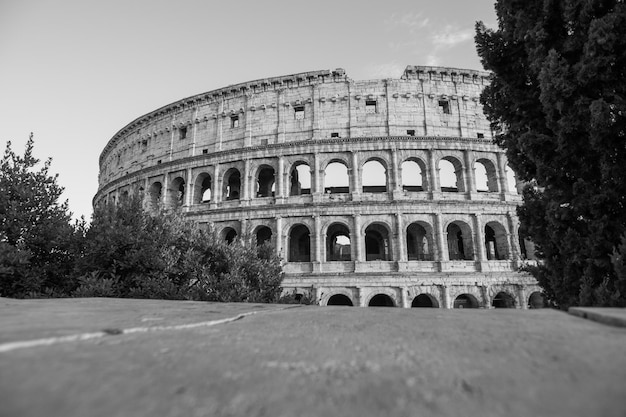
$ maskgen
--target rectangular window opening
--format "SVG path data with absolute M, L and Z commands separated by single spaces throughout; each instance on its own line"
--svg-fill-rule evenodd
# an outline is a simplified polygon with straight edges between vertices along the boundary
M 368 114 L 375 114 L 377 111 L 377 104 L 376 100 L 366 100 L 365 107 L 367 115 Z
M 182 127 L 180 128 L 179 129 L 179 137 L 181 140 L 186 139 L 187 135 L 187 127 Z
M 331 138 L 339 138 L 339 133 L 335 132 L 332 132 L 331 134 Z
M 297 120 L 304 120 L 305 113 L 304 112 L 304 106 L 296 106 L 295 108 L 294 106 L 295 118 Z
M 202 154 L 208 154 L 208 149 L 203 149 L 202 152 Z
M 445 100 L 439 100 L 439 106 L 441 110 L 444 114 L 451 114 L 450 105 L 449 101 Z
M 407 130 L 407 135 L 410 136 L 415 136 L 415 130 Z
M 237 115 L 233 116 L 231 116 L 231 128 L 235 128 L 239 127 L 239 116 Z
M 477 133 L 477 138 L 481 139 L 484 138 L 484 133 Z

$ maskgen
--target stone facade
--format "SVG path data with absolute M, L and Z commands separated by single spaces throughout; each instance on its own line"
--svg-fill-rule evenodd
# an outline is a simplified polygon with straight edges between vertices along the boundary
M 270 240 L 284 260 L 285 291 L 313 298 L 322 305 L 333 304 L 456 307 L 529 306 L 541 291 L 532 277 L 516 271 L 525 262 L 533 262 L 530 243 L 519 239 L 515 208 L 520 202 L 517 185 L 502 150 L 492 143 L 493 136 L 478 99 L 489 78 L 487 73 L 449 68 L 408 66 L 401 78 L 353 82 L 342 70 L 310 72 L 243 83 L 183 99 L 138 118 L 116 133 L 100 155 L 99 189 L 93 203 L 118 199 L 121 195 L 138 190 L 145 193 L 147 205 L 160 203 L 170 207 L 181 206 L 189 219 L 203 225 L 211 225 L 226 241 L 245 234 L 260 242 Z

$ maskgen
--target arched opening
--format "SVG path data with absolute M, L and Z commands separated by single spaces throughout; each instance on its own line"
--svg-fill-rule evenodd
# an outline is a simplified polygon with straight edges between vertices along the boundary
M 457 309 L 468 308 L 478 308 L 478 301 L 473 295 L 469 294 L 461 294 L 454 299 L 453 308 Z
M 439 171 L 440 186 L 442 192 L 462 192 L 464 191 L 462 171 L 462 164 L 456 159 L 451 157 L 447 157 L 441 160 L 440 160 L 438 165 Z
M 344 224 L 335 223 L 328 227 L 326 235 L 326 261 L 351 261 L 351 242 L 349 229 Z
M 407 228 L 406 237 L 407 259 L 410 261 L 429 261 L 433 260 L 433 250 L 432 233 L 426 230 L 425 226 L 431 228 L 427 225 L 423 225 L 418 222 L 412 224 Z
M 309 165 L 305 163 L 301 162 L 293 165 L 292 169 L 290 173 L 290 196 L 304 195 L 311 194 L 311 173 Z
M 449 260 L 473 260 L 474 258 L 472 236 L 471 228 L 465 223 L 460 221 L 456 221 L 447 226 L 447 237 Z
M 240 172 L 235 168 L 231 168 L 224 173 L 223 194 L 224 200 L 236 200 L 240 199 L 241 183 Z
M 505 167 L 505 172 L 507 180 L 507 184 L 509 193 L 514 194 L 519 194 L 518 185 L 518 184 L 515 173 L 507 164 Z
M 347 167 L 343 162 L 332 162 L 326 166 L 324 173 L 324 190 L 326 194 L 345 193 L 349 193 L 349 177 Z
M 508 245 L 508 237 L 506 231 L 502 225 L 496 222 L 490 222 L 485 225 L 484 236 L 487 258 L 489 260 L 503 260 L 507 259 L 509 254 Z
M 368 226 L 365 231 L 365 239 L 366 261 L 372 261 L 379 260 L 386 261 L 391 260 L 391 250 L 389 237 L 389 233 L 386 227 L 381 224 L 375 223 Z
M 365 193 L 379 193 L 387 191 L 387 180 L 386 169 L 382 163 L 376 160 L 370 160 L 363 165 L 362 174 L 362 191 Z
M 311 259 L 310 254 L 310 234 L 309 229 L 304 225 L 300 224 L 293 226 L 289 234 L 289 262 L 310 262 Z
M 369 300 L 368 306 L 373 307 L 395 307 L 395 303 L 391 297 L 385 294 L 378 294 L 373 297 Z
M 211 201 L 212 193 L 212 181 L 211 176 L 207 173 L 201 173 L 197 178 L 195 183 L 194 192 L 194 204 L 206 203 Z
M 222 236 L 223 240 L 229 244 L 230 244 L 237 238 L 237 234 L 236 230 L 230 227 L 227 227 L 222 230 Z
M 536 291 L 532 293 L 531 294 L 528 301 L 528 308 L 531 309 L 538 309 L 546 307 L 546 303 L 544 298 L 540 291 Z
M 256 242 L 257 246 L 261 246 L 263 244 L 267 242 L 271 242 L 272 235 L 272 231 L 269 227 L 265 226 L 262 226 L 257 229 L 256 234 Z
M 476 186 L 476 190 L 479 192 L 498 192 L 498 180 L 496 170 L 494 164 L 490 160 L 486 159 L 480 159 L 475 162 L 474 166 Z
M 426 179 L 425 174 L 426 170 L 422 163 L 419 163 L 414 160 L 406 160 L 401 165 L 401 178 L 403 191 L 415 192 L 425 191 Z
M 327 307 L 332 305 L 337 306 L 352 306 L 354 305 L 352 301 L 348 296 L 341 294 L 335 294 L 330 297 L 327 303 Z
M 258 171 L 257 178 L 257 190 L 256 197 L 267 197 L 274 196 L 275 175 L 275 171 L 273 167 L 265 165 L 262 165 Z
M 155 182 L 149 187 L 148 192 L 150 210 L 156 210 L 158 207 L 162 192 L 162 186 L 161 182 Z
M 500 292 L 495 295 L 492 301 L 492 306 L 495 308 L 515 308 L 515 299 L 509 294 L 505 292 Z
M 413 299 L 411 306 L 413 308 L 439 308 L 439 304 L 437 300 L 432 295 L 428 294 L 421 294 Z
M 178 177 L 171 181 L 170 186 L 168 190 L 168 196 L 167 203 L 170 208 L 176 208 L 182 206 L 184 201 L 185 189 L 185 182 L 183 178 Z

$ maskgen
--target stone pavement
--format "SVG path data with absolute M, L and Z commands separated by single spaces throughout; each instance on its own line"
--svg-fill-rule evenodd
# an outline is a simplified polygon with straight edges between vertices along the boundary
M 350 416 L 626 416 L 626 328 L 607 326 L 553 310 L 469 310 L 326 307 L 104 299 L 0 301 L 0 416 Z M 94 335 L 82 340 L 78 335 Z

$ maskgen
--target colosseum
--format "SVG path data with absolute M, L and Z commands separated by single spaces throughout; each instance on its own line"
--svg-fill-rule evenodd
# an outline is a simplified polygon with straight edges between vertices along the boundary
M 148 205 L 162 204 L 166 207 L 181 207 L 188 219 L 213 230 L 229 243 L 238 236 L 271 242 L 283 260 L 285 292 L 312 299 L 321 305 L 475 308 L 509 307 L 534 308 L 543 304 L 536 279 L 518 269 L 525 263 L 534 263 L 532 243 L 520 238 L 516 207 L 520 203 L 519 186 L 502 150 L 493 144 L 490 126 L 482 111 L 479 96 L 490 77 L 486 72 L 438 67 L 408 66 L 400 78 L 357 81 L 348 78 L 343 69 L 317 71 L 245 82 L 179 100 L 133 120 L 110 139 L 100 156 L 99 188 L 93 202 L 114 201 L 126 193 L 142 190 Z

